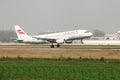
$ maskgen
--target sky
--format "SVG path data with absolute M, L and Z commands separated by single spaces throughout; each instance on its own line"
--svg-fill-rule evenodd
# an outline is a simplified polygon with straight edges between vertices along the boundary
M 21 27 L 29 34 L 36 34 L 40 32 L 52 32 L 63 31 L 81 29 L 86 29 L 90 31 L 97 29 L 101 30 L 107 33 L 114 33 L 120 30 L 120 0 L 0 0 L 0 30 L 14 30 L 13 26 L 15 25 L 19 25 Z

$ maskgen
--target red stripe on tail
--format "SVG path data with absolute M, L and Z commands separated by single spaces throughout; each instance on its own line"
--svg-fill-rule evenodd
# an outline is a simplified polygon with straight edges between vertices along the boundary
M 19 33 L 20 34 L 26 34 L 20 29 L 16 31 Z

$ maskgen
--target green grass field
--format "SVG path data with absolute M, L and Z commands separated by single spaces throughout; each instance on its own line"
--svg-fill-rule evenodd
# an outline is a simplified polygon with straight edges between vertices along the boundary
M 8 58 L 2 57 L 4 58 L 0 58 L 0 80 L 120 80 L 120 60 L 105 60 L 104 58 L 98 59 L 86 59 L 88 58 L 80 59 L 72 59 L 70 58 L 66 59 L 62 58 L 56 59 L 30 59 L 18 57 L 19 58 Z

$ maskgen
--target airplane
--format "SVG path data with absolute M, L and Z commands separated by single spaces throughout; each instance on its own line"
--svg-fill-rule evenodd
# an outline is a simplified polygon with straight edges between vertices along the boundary
M 44 40 L 39 40 L 35 38 L 32 38 L 34 37 L 29 35 L 25 32 L 24 31 L 24 30 L 17 25 L 14 26 L 15 30 L 15 31 L 17 35 L 18 39 L 14 41 L 17 41 L 19 43 L 26 43 L 35 44 L 39 44 L 46 43 L 46 41 Z
M 60 47 L 60 44 L 68 43 L 72 43 L 73 40 L 81 40 L 82 45 L 84 43 L 83 40 L 84 38 L 88 38 L 92 36 L 93 34 L 87 30 L 78 30 L 68 31 L 56 33 L 45 34 L 41 35 L 31 36 L 27 35 L 27 33 L 26 33 L 21 29 L 23 28 L 21 28 L 17 25 L 13 26 L 15 27 L 15 31 L 16 31 L 18 37 L 17 41 L 20 42 L 26 43 L 35 42 L 40 41 L 38 42 L 44 43 L 48 42 L 51 43 L 50 47 L 53 48 L 54 48 L 54 43 L 57 43 L 57 47 Z

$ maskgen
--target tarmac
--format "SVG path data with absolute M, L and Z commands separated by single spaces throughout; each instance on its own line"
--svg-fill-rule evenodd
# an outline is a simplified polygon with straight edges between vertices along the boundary
M 60 48 L 57 48 L 55 45 L 55 48 L 50 48 L 50 44 L 38 44 L 40 45 L 26 44 L 10 43 L 11 44 L 7 43 L 3 43 L 1 44 L 0 45 L 0 55 L 1 59 L 3 57 L 9 57 L 13 58 L 17 57 L 34 58 L 62 58 L 60 57 L 65 58 L 86 58 L 99 59 L 103 57 L 107 59 L 120 59 L 120 46 L 116 45 L 112 46 L 114 45 L 105 45 L 107 46 L 99 45 L 74 45 L 76 44 L 69 45 L 71 44 L 65 45 L 65 44 L 60 46 Z

